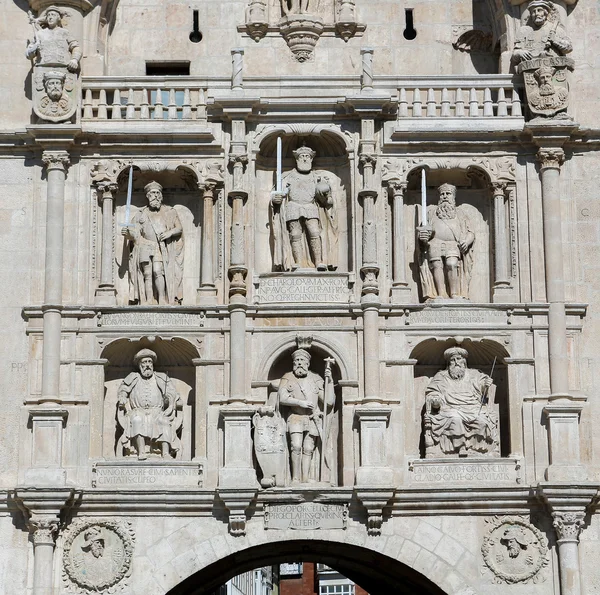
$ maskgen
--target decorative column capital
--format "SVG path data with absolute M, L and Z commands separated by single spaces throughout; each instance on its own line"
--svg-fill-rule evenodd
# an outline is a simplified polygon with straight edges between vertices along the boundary
M 199 188 L 202 192 L 203 199 L 208 200 L 210 199 L 214 201 L 215 199 L 215 191 L 217 186 L 217 182 L 213 180 L 207 180 L 198 184 Z
M 537 160 L 539 161 L 541 169 L 557 169 L 559 170 L 565 158 L 565 154 L 563 148 L 539 148 L 537 155 Z
M 42 154 L 42 162 L 46 165 L 47 171 L 60 170 L 66 173 L 67 168 L 70 164 L 70 160 L 69 155 L 67 151 L 44 151 Z
M 50 545 L 54 547 L 59 528 L 59 523 L 58 519 L 32 519 L 28 521 L 27 526 L 31 534 L 34 546 L 43 545 Z
M 388 188 L 393 198 L 399 197 L 403 198 L 406 191 L 408 185 L 407 181 L 402 181 L 399 179 L 388 179 L 387 184 Z
M 101 200 L 108 199 L 113 199 L 114 195 L 118 190 L 118 184 L 108 181 L 104 181 L 102 182 L 98 182 L 96 185 Z
M 373 153 L 361 153 L 359 156 L 359 161 L 363 168 L 369 166 L 375 168 L 377 160 L 377 155 Z
M 563 542 L 570 542 L 579 543 L 579 537 L 584 525 L 585 513 L 584 511 L 554 511 L 552 513 L 554 530 L 555 529 L 559 544 Z
M 507 183 L 505 182 L 492 182 L 491 187 L 494 197 L 499 196 L 503 198 L 505 197 L 507 187 Z
M 234 167 L 237 165 L 241 165 L 244 167 L 247 165 L 248 161 L 248 155 L 244 154 L 230 153 L 229 156 L 229 161 Z

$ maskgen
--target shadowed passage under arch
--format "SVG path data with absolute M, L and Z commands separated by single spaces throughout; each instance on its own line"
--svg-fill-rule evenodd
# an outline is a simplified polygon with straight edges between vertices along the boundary
M 312 540 L 294 540 L 292 541 L 274 542 L 249 548 L 226 557 L 197 572 L 169 591 L 166 595 L 208 595 L 231 578 L 239 574 L 259 567 L 286 562 L 318 562 L 328 565 L 349 578 L 373 595 L 447 595 L 444 591 L 424 576 L 401 562 L 377 552 L 351 544 Z

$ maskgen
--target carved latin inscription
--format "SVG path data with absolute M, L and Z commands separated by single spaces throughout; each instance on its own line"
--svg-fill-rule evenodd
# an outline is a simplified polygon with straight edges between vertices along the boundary
M 475 460 L 471 462 L 439 460 L 430 459 L 428 460 L 414 460 L 409 463 L 409 469 L 412 473 L 411 478 L 411 483 L 428 484 L 443 484 L 452 483 L 459 484 L 463 483 L 467 484 L 487 482 L 491 484 L 504 483 L 517 484 L 521 482 L 520 472 L 520 461 L 513 459 L 499 459 L 491 460 L 487 459 Z
M 299 274 L 269 275 L 261 276 L 257 284 L 256 299 L 257 303 L 303 303 L 307 302 L 330 303 L 348 303 L 350 295 L 348 285 L 348 276 L 343 274 Z
M 103 462 L 95 463 L 92 469 L 92 487 L 100 488 L 107 486 L 135 488 L 189 487 L 193 488 L 202 487 L 203 481 L 203 465 L 196 463 L 181 463 L 163 464 L 154 461 L 146 463 L 138 462 L 134 464 Z
M 307 502 L 299 504 L 271 504 L 265 505 L 265 529 L 280 529 L 285 530 L 289 529 L 304 530 L 327 529 L 345 529 L 347 524 L 348 510 L 347 504 L 340 505 Z

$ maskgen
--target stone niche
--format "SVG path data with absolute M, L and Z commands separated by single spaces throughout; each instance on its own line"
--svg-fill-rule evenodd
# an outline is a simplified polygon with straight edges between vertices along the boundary
M 463 340 L 458 347 L 467 351 L 467 368 L 492 376 L 493 383 L 490 387 L 487 396 L 488 404 L 483 404 L 482 411 L 489 407 L 490 414 L 497 422 L 497 448 L 491 447 L 489 453 L 483 454 L 473 451 L 468 451 L 465 457 L 440 452 L 439 445 L 428 445 L 424 425 L 424 416 L 426 412 L 425 396 L 427 388 L 435 375 L 446 368 L 444 353 L 447 349 L 457 346 L 455 339 L 428 339 L 418 343 L 409 356 L 417 362 L 414 367 L 415 399 L 414 409 L 415 418 L 418 422 L 419 435 L 412 438 L 419 441 L 419 451 L 421 458 L 430 458 L 468 461 L 472 458 L 488 457 L 493 458 L 509 456 L 510 448 L 509 405 L 507 366 L 503 359 L 509 355 L 501 344 L 490 340 Z
M 192 361 L 199 356 L 197 349 L 187 340 L 179 338 L 144 337 L 138 340 L 121 338 L 111 342 L 104 349 L 101 356 L 109 361 L 105 368 L 104 398 L 102 413 L 102 455 L 104 460 L 144 467 L 156 465 L 165 465 L 170 466 L 191 461 L 196 458 L 196 369 Z M 146 460 L 138 460 L 133 444 L 122 440 L 124 431 L 123 413 L 118 406 L 118 394 L 125 380 L 133 373 L 138 371 L 134 363 L 134 356 L 143 349 L 148 349 L 156 353 L 156 363 L 154 369 L 157 374 L 157 382 L 161 389 L 168 383 L 180 398 L 173 414 L 172 430 L 178 449 L 172 449 L 167 456 L 163 457 L 155 445 L 147 444 Z
M 255 272 L 256 300 L 271 301 L 261 284 L 264 275 L 266 285 L 273 286 L 275 293 L 283 295 L 291 279 L 299 278 L 298 284 L 312 291 L 304 301 L 348 302 L 349 273 L 355 269 L 351 222 L 352 218 L 350 162 L 345 140 L 338 131 L 331 130 L 303 134 L 284 129 L 265 134 L 259 146 L 256 161 L 255 206 Z M 283 195 L 276 199 L 277 181 L 277 137 L 282 139 L 282 183 Z M 303 174 L 297 172 L 299 152 L 306 159 L 312 156 L 312 168 Z M 316 300 L 313 289 L 316 282 L 327 297 Z M 314 262 L 320 252 L 320 262 Z M 320 238 L 315 230 L 320 230 Z
M 439 201 L 438 190 L 439 185 L 448 183 L 456 186 L 456 205 L 469 223 L 470 229 L 475 236 L 475 240 L 470 251 L 472 258 L 472 268 L 469 273 L 468 298 L 473 303 L 487 303 L 492 302 L 494 278 L 493 263 L 494 245 L 493 223 L 494 219 L 492 193 L 489 184 L 483 174 L 457 169 L 434 169 L 427 172 L 427 194 L 428 220 Z M 410 274 L 418 290 L 419 302 L 426 302 L 429 298 L 424 292 L 422 280 L 422 271 L 424 256 L 421 244 L 417 239 L 416 228 L 421 224 L 421 171 L 417 170 L 409 174 L 406 196 L 404 202 L 404 229 Z
M 183 230 L 178 242 L 177 262 L 168 265 L 177 269 L 174 274 L 178 278 L 170 284 L 175 287 L 166 305 L 172 306 L 196 304 L 198 290 L 200 282 L 200 261 L 203 221 L 203 203 L 197 181 L 188 172 L 176 171 L 139 171 L 134 165 L 133 191 L 130 212 L 130 221 L 134 221 L 135 216 L 149 204 L 144 189 L 149 182 L 156 181 L 162 186 L 163 204 L 174 209 Z M 113 236 L 115 257 L 114 282 L 117 306 L 144 305 L 130 280 L 130 269 L 135 270 L 135 265 L 130 266 L 133 243 L 121 234 L 126 221 L 128 173 L 126 168 L 119 177 L 118 191 L 115 197 Z M 215 251 L 214 258 L 216 262 L 219 258 L 220 251 Z M 213 266 L 214 271 L 220 270 L 217 261 Z M 156 291 L 154 300 L 146 305 L 156 305 Z M 217 228 L 216 218 L 210 224 Z M 141 272 L 139 284 L 143 285 Z
M 332 382 L 331 396 L 332 406 L 328 407 L 327 416 L 326 444 L 324 456 L 322 452 L 321 434 L 315 437 L 315 447 L 306 481 L 292 482 L 291 451 L 291 439 L 286 427 L 289 416 L 292 412 L 290 408 L 280 404 L 278 394 L 281 380 L 284 375 L 292 371 L 293 361 L 292 354 L 300 347 L 311 354 L 310 371 L 323 379 L 327 360 L 332 355 L 321 346 L 314 343 L 310 344 L 310 339 L 305 343 L 299 343 L 280 352 L 273 362 L 269 370 L 267 379 L 260 381 L 260 385 L 266 388 L 265 409 L 281 416 L 279 420 L 260 428 L 255 415 L 254 423 L 253 438 L 258 479 L 263 487 L 281 487 L 293 485 L 302 487 L 319 486 L 337 486 L 342 484 L 343 456 L 342 415 L 342 387 L 338 386 L 341 378 L 340 368 L 335 361 L 331 362 Z M 261 454 L 259 450 L 265 451 L 264 445 L 265 440 L 258 437 L 258 432 L 276 435 L 273 439 L 267 439 L 269 453 Z M 269 448 L 275 441 L 284 446 L 277 448 Z M 327 387 L 325 387 L 325 398 L 327 398 Z M 273 419 L 270 415 L 262 419 Z

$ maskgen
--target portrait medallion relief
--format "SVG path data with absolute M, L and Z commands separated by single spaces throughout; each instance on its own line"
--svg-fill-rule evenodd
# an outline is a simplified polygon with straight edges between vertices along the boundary
M 523 518 L 517 517 L 496 517 L 492 522 L 492 526 L 482 545 L 482 552 L 485 565 L 494 575 L 493 582 L 504 583 L 541 582 L 545 578 L 540 572 L 548 563 L 548 548 L 546 540 L 539 530 Z
M 86 592 L 115 593 L 123 592 L 125 577 L 129 576 L 135 539 L 131 525 L 127 522 L 108 519 L 78 519 L 65 532 L 63 563 L 64 567 L 64 577 L 74 591 L 80 593 Z

